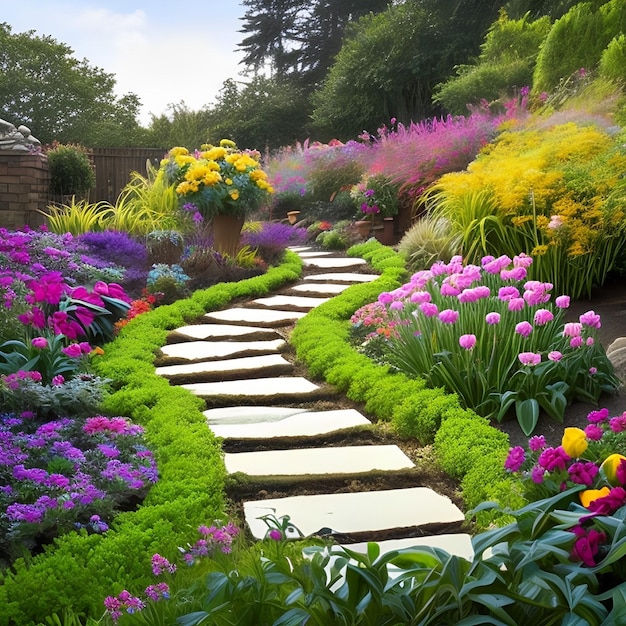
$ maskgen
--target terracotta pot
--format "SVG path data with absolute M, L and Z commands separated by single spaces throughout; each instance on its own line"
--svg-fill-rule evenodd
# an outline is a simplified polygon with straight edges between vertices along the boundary
M 290 224 L 295 224 L 300 213 L 300 211 L 289 211 L 291 212 L 287 212 L 287 217 Z
M 244 218 L 226 214 L 217 214 L 212 218 L 214 242 L 213 245 L 214 249 L 221 254 L 235 257 L 239 248 L 240 236 L 244 222 Z
M 372 223 L 368 220 L 362 220 L 354 222 L 354 225 L 359 235 L 364 238 L 368 236 L 371 229 Z

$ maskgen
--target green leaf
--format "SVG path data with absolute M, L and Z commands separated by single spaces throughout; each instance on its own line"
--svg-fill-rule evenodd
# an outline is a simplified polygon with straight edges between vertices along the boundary
M 539 416 L 539 404 L 536 399 L 532 398 L 524 400 L 518 400 L 515 404 L 516 413 L 518 421 L 522 430 L 526 436 L 530 436 L 534 430 L 537 424 Z

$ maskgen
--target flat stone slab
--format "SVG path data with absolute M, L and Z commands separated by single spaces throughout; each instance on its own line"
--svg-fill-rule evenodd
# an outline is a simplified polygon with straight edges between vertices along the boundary
M 317 533 L 324 528 L 329 528 L 336 532 L 347 534 L 359 532 L 388 530 L 398 528 L 415 527 L 436 523 L 461 523 L 464 519 L 463 513 L 447 498 L 425 487 L 379 491 L 299 496 L 243 502 L 246 522 L 255 538 L 262 539 L 266 534 L 267 526 L 259 517 L 270 514 L 280 517 L 289 515 L 293 523 L 305 536 Z
M 299 284 L 292 287 L 290 290 L 300 292 L 332 295 L 336 295 L 344 291 L 350 287 L 351 285 L 343 284 L 315 283 L 310 283 L 306 284 L 306 283 Z
M 327 251 L 306 251 L 302 250 L 304 251 L 299 251 L 298 254 L 301 258 L 311 258 L 327 256 L 328 256 L 334 253 Z
M 318 258 L 303 258 L 304 265 L 325 268 L 343 268 L 359 266 L 368 263 L 363 259 L 359 258 L 337 257 L 322 257 Z
M 160 350 L 165 356 L 172 358 L 190 360 L 206 360 L 222 358 L 238 354 L 257 353 L 274 353 L 285 347 L 286 343 L 283 339 L 275 339 L 277 340 L 257 341 L 191 341 L 163 346 Z
M 310 310 L 328 301 L 331 298 L 325 298 L 301 296 L 276 295 L 274 296 L 266 297 L 253 300 L 252 302 L 263 306 L 278 308 L 287 307 L 291 307 Z
M 230 415 L 211 412 L 223 410 L 217 409 L 204 412 L 210 427 L 214 434 L 225 439 L 261 439 L 279 437 L 311 436 L 330 433 L 339 430 L 372 424 L 371 422 L 355 409 L 333 410 L 316 412 L 300 411 L 276 407 L 272 413 L 272 407 L 241 407 L 241 409 L 260 409 L 256 412 L 243 412 L 239 411 Z
M 305 413 L 309 410 L 302 408 L 266 406 L 230 406 L 210 409 L 203 412 L 209 424 L 239 425 L 240 424 L 247 425 L 256 423 L 280 421 L 299 414 Z
M 279 354 L 269 354 L 242 358 L 213 361 L 205 361 L 179 365 L 165 366 L 156 368 L 156 374 L 166 377 L 201 375 L 234 372 L 242 372 L 259 371 L 265 368 L 282 368 L 286 374 L 293 368 L 292 364 Z
M 320 280 L 333 282 L 346 283 L 359 283 L 372 282 L 380 277 L 380 275 L 374 274 L 367 274 L 344 272 L 339 272 L 335 273 L 323 273 L 306 276 L 302 279 L 305 281 L 320 281 Z
M 204 314 L 207 319 L 234 323 L 266 325 L 271 327 L 286 326 L 305 316 L 305 312 L 287 311 L 268 309 L 235 307 L 228 309 Z
M 312 250 L 312 246 L 289 246 L 288 249 L 294 252 L 299 254 L 299 253 Z
M 377 542 L 381 550 L 381 555 L 392 551 L 416 547 L 430 547 L 443 549 L 450 554 L 472 561 L 474 554 L 470 535 L 461 533 L 451 533 L 420 537 L 389 540 Z M 350 544 L 342 546 L 349 550 L 364 554 L 367 554 L 367 542 Z M 401 571 L 394 568 L 395 571 Z
M 260 396 L 289 395 L 306 395 L 320 388 L 315 384 L 302 377 L 275 377 L 216 382 L 194 383 L 186 384 L 180 386 L 199 396 L 248 396 L 253 397 Z
M 372 446 L 354 446 L 307 448 L 261 451 L 225 454 L 225 465 L 229 473 L 241 472 L 251 476 L 289 476 L 343 474 L 354 474 L 373 471 L 391 471 L 411 468 L 415 466 L 397 445 L 374 445 Z
M 259 327 L 217 323 L 215 324 L 199 324 L 184 326 L 174 330 L 170 333 L 186 338 L 201 340 L 209 339 L 226 338 L 269 338 L 279 337 L 278 333 L 271 329 Z

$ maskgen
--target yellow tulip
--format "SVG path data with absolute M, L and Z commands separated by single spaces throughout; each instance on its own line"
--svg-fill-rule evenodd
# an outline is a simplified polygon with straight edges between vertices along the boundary
M 610 489 L 608 487 L 604 487 L 598 490 L 594 489 L 586 490 L 580 493 L 579 497 L 582 504 L 587 509 L 592 502 L 602 497 L 606 496 L 610 493 Z
M 585 432 L 581 429 L 573 427 L 565 428 L 561 446 L 566 453 L 572 458 L 578 458 L 584 453 L 588 446 Z
M 616 475 L 617 470 L 622 461 L 626 459 L 623 455 L 614 453 L 607 457 L 600 467 L 600 469 L 605 475 L 607 480 L 613 487 L 621 484 Z

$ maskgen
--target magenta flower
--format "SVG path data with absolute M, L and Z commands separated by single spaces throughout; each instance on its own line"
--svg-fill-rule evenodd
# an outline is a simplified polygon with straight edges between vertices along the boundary
M 71 358 L 79 358 L 83 353 L 79 344 L 77 343 L 73 343 L 63 348 L 62 351 L 65 355 Z
M 281 541 L 283 538 L 282 532 L 275 528 L 270 530 L 269 531 L 267 535 L 270 539 L 271 539 L 275 541 Z
M 545 309 L 539 309 L 535 312 L 534 319 L 534 324 L 541 326 L 553 321 L 554 317 L 553 313 L 549 310 Z
M 445 281 L 440 288 L 440 295 L 447 296 L 456 297 L 462 292 L 457 287 Z
M 626 413 L 624 413 L 620 416 L 614 417 L 609 420 L 609 426 L 611 431 L 617 433 L 622 432 L 626 430 Z
M 535 435 L 530 438 L 528 443 L 530 451 L 536 452 L 543 449 L 546 445 L 546 441 L 544 435 Z
M 487 324 L 491 325 L 495 325 L 500 323 L 501 317 L 499 313 L 497 312 L 491 312 L 486 315 L 485 319 Z
M 566 295 L 561 295 L 563 296 L 558 296 L 555 300 L 555 305 L 559 308 L 564 309 L 569 307 L 570 305 L 570 297 Z
M 473 334 L 463 334 L 459 339 L 459 345 L 463 348 L 467 350 L 472 350 L 476 343 L 476 336 Z
M 404 307 L 404 303 L 401 301 L 397 300 L 393 302 L 392 302 L 389 307 L 390 310 L 402 310 Z
M 515 332 L 523 337 L 527 337 L 533 332 L 533 328 L 531 324 L 527 321 L 523 321 L 518 323 L 515 327 Z
M 482 264 L 483 269 L 487 272 L 491 274 L 498 274 L 508 266 L 512 261 L 508 256 L 503 255 L 495 259 L 488 257 L 484 257 L 491 259 L 485 262 L 485 259 L 483 259 Z
M 509 300 L 508 306 L 508 310 L 512 312 L 517 312 L 523 310 L 524 306 L 525 306 L 525 302 L 523 298 L 513 298 Z
M 571 529 L 577 538 L 574 543 L 572 550 L 572 559 L 579 560 L 585 565 L 589 567 L 596 566 L 595 557 L 599 551 L 601 544 L 606 541 L 606 535 L 592 528 L 588 530 L 579 525 Z
M 557 351 L 552 351 L 548 353 L 548 358 L 550 361 L 557 362 L 561 360 L 563 356 L 561 352 Z
M 601 320 L 600 315 L 596 314 L 592 309 L 583 314 L 579 318 L 579 322 L 583 325 L 598 329 L 601 327 Z
M 589 487 L 593 484 L 594 479 L 598 473 L 599 469 L 596 464 L 589 462 L 575 462 L 568 469 L 569 478 L 573 483 L 585 485 Z
M 520 281 L 527 277 L 527 270 L 523 267 L 515 267 L 512 269 L 503 269 L 500 273 L 500 277 L 503 281 L 508 280 Z
M 601 440 L 603 436 L 603 432 L 604 432 L 602 428 L 596 424 L 589 424 L 584 430 L 586 438 L 592 441 L 597 441 Z
M 530 352 L 523 352 L 518 355 L 519 361 L 524 365 L 529 365 L 533 366 L 539 364 L 541 361 L 541 354 Z
M 525 453 L 524 449 L 520 446 L 516 446 L 511 448 L 504 464 L 505 469 L 511 472 L 515 472 L 519 470 L 522 466 L 525 461 Z
M 572 337 L 576 337 L 581 335 L 582 329 L 582 323 L 571 322 L 564 325 L 563 334 L 565 336 Z
M 533 260 L 531 256 L 524 254 L 526 253 L 522 253 L 514 257 L 513 262 L 514 267 L 521 267 L 528 268 L 532 264 Z
M 553 471 L 556 469 L 561 470 L 565 470 L 567 461 L 571 460 L 570 458 L 560 445 L 557 448 L 549 447 L 544 450 L 540 455 L 537 462 L 543 468 L 549 472 Z
M 531 471 L 531 480 L 536 484 L 540 484 L 544 482 L 545 469 L 539 465 L 534 465 Z
M 595 424 L 603 422 L 608 419 L 610 414 L 608 408 L 603 408 L 603 409 L 591 411 L 587 416 L 587 420 L 591 423 Z
M 459 315 L 458 311 L 451 309 L 445 309 L 439 313 L 439 319 L 442 323 L 449 324 L 454 324 L 458 319 Z
M 420 304 L 424 302 L 430 302 L 432 298 L 430 293 L 427 291 L 416 291 L 411 294 L 410 299 L 412 303 Z
M 575 336 L 570 339 L 570 347 L 575 349 L 583 346 L 584 342 L 583 338 L 580 336 Z
M 501 287 L 498 292 L 498 298 L 502 301 L 509 301 L 515 298 L 519 298 L 520 294 L 518 289 L 512 286 L 507 286 L 505 287 Z
M 39 349 L 44 349 L 48 347 L 48 342 L 46 338 L 44 337 L 36 337 L 31 340 L 31 344 L 34 348 Z
M 438 308 L 436 304 L 429 302 L 425 302 L 419 305 L 419 310 L 427 317 L 432 317 L 438 315 Z
M 394 299 L 392 295 L 388 292 L 382 292 L 378 297 L 378 302 L 381 304 L 390 304 L 393 300 Z
M 63 375 L 62 374 L 58 374 L 53 377 L 51 381 L 52 386 L 58 387 L 63 385 L 65 383 L 65 379 Z

